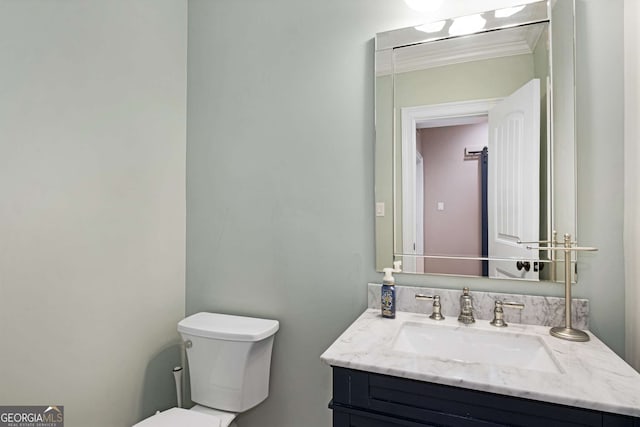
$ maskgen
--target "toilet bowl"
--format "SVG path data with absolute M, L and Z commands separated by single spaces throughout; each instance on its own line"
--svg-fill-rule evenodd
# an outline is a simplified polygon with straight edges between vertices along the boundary
M 173 408 L 158 413 L 138 423 L 133 427 L 237 427 L 234 421 L 237 414 L 248 410 L 265 400 L 268 396 L 271 357 L 274 336 L 279 328 L 279 322 L 275 320 L 203 312 L 187 317 L 178 323 L 178 330 L 184 340 L 189 366 L 191 400 L 196 404 L 192 409 Z

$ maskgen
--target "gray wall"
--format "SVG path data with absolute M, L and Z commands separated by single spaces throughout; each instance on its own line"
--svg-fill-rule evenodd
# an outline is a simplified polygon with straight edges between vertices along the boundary
M 624 116 L 623 57 L 623 0 L 577 0 L 578 6 L 577 104 L 578 174 L 578 234 L 582 243 L 599 247 L 599 252 L 587 256 L 579 271 L 579 284 L 576 288 L 579 295 L 590 299 L 592 308 L 591 330 L 620 355 L 624 356 L 624 299 L 623 227 L 624 149 L 623 120 Z
M 373 216 L 373 34 L 382 31 L 418 23 L 402 3 L 379 0 L 275 1 L 191 0 L 189 9 L 187 193 L 187 313 L 207 310 L 277 318 L 282 322 L 274 346 L 271 394 L 267 401 L 240 418 L 241 427 L 330 426 L 330 369 L 321 363 L 318 357 L 366 306 L 366 282 L 381 279 L 374 269 Z M 622 267 L 622 0 L 580 0 L 578 61 L 579 65 L 579 233 L 582 243 L 600 247 L 599 253 L 582 257 L 576 295 L 592 298 L 592 330 L 620 354 L 624 347 L 624 291 Z M 562 287 L 549 284 L 532 285 L 476 279 L 400 276 L 397 283 L 459 288 L 468 284 L 472 289 L 562 295 Z M 263 137 L 255 139 L 257 129 Z
M 67 427 L 100 427 L 129 426 L 158 409 L 176 404 L 170 369 L 180 361 L 175 323 L 184 315 L 186 88 L 186 2 L 173 0 L 68 0 L 62 1 L 0 0 L 0 267 L 0 404 L 64 405 Z
M 277 1 L 197 0 L 189 2 L 187 192 L 187 313 L 206 310 L 274 318 L 282 322 L 274 344 L 270 397 L 261 405 L 240 417 L 240 426 L 282 427 L 329 426 L 331 372 L 318 358 L 344 328 L 366 308 L 366 281 L 375 278 L 373 239 L 373 34 L 401 24 L 386 1 Z

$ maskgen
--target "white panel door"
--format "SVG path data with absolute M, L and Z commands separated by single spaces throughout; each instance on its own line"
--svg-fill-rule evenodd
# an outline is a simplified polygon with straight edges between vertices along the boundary
M 505 261 L 489 261 L 489 277 L 496 277 L 538 280 L 539 276 L 534 260 L 538 260 L 538 252 L 526 249 L 526 245 L 518 244 L 518 241 L 539 241 L 539 199 L 540 133 L 540 79 L 534 79 L 529 82 L 491 109 L 489 113 L 488 180 L 488 249 L 490 258 L 509 258 Z M 518 266 L 517 260 L 528 260 L 528 265 L 523 263 Z

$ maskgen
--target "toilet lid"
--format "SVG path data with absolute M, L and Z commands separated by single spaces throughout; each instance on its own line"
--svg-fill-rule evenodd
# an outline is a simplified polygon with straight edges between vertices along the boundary
M 188 410 L 181 408 L 172 408 L 148 418 L 134 425 L 134 427 L 214 427 L 221 427 L 221 421 L 219 417 L 195 411 Z

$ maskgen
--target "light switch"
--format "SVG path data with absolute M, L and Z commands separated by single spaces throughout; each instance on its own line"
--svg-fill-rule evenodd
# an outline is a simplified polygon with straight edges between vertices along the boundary
M 376 205 L 376 217 L 384 217 L 385 215 L 385 203 L 383 202 L 377 202 Z
M 444 202 L 437 202 L 437 210 L 440 211 L 444 211 Z

